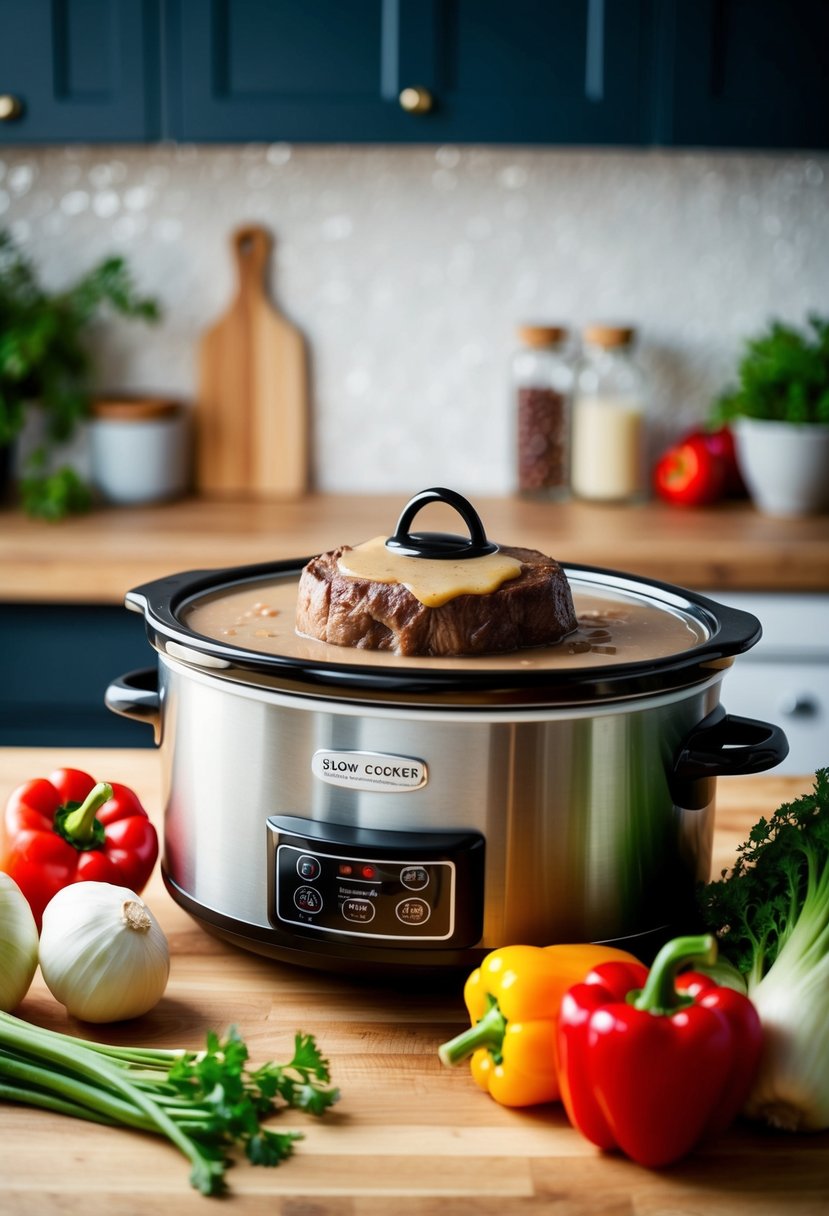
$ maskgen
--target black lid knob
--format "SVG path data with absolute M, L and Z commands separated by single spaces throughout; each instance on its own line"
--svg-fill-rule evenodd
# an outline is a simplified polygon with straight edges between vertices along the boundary
M 440 487 L 434 487 L 420 492 L 409 501 L 401 513 L 394 535 L 386 539 L 386 547 L 403 556 L 445 559 L 463 559 L 484 556 L 498 551 L 498 546 L 487 539 L 480 517 L 466 498 L 454 491 Z M 419 510 L 430 502 L 443 502 L 453 507 L 461 515 L 469 530 L 468 537 L 448 533 L 432 532 L 412 533 L 410 529 L 412 521 Z

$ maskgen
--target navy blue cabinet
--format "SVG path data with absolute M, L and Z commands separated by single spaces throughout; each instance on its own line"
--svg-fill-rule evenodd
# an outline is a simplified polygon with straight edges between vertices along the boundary
M 156 667 L 156 655 L 147 640 L 143 618 L 120 606 L 86 605 L 0 604 L 0 648 L 3 676 L 0 686 L 0 746 L 154 746 L 151 726 L 116 715 L 104 706 L 104 696 L 109 683 L 134 670 Z
M 829 148 L 829 0 L 348 0 L 271 0 L 166 0 L 168 136 L 192 141 L 455 142 L 759 148 Z
M 654 142 L 671 146 L 754 148 L 829 148 L 829 0 L 664 0 L 657 8 L 657 53 L 655 57 Z
M 820 149 L 829 147 L 829 0 L 25 0 L 0 0 L 0 143 L 149 141 L 161 138 L 200 142 L 478 143 Z
M 159 0 L 0 0 L 0 143 L 15 144 L 46 142 L 144 141 L 157 138 L 161 134 L 160 45 Z
M 642 144 L 647 138 L 648 83 L 644 16 L 647 6 L 639 0 L 569 0 L 553 4 L 529 0 L 310 0 L 300 4 L 230 0 L 169 0 L 166 11 L 169 135 L 182 140 L 318 141 Z
M 381 0 L 316 0 L 299 4 L 263 4 L 253 0 L 174 0 L 166 6 L 168 120 L 171 137 L 191 141 L 280 141 L 396 138 L 393 121 L 397 116 L 381 94 L 383 24 Z

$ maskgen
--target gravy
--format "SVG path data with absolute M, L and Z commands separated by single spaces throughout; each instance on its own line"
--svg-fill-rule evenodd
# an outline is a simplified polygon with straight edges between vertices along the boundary
M 679 654 L 707 640 L 708 634 L 702 622 L 681 610 L 622 591 L 598 589 L 591 584 L 580 584 L 577 576 L 569 578 L 578 622 L 577 630 L 555 645 L 486 656 L 439 657 L 403 657 L 390 652 L 337 646 L 297 634 L 294 625 L 298 577 L 291 575 L 246 584 L 208 594 L 182 610 L 181 619 L 191 630 L 209 639 L 254 652 L 303 661 L 366 666 L 404 665 L 408 668 L 433 668 L 555 670 L 644 662 Z

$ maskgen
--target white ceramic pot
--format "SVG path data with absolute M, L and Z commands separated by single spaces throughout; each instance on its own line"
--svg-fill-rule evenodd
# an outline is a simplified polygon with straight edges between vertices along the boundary
M 160 398 L 121 399 L 95 401 L 89 426 L 91 471 L 94 484 L 108 502 L 126 505 L 166 501 L 182 496 L 190 485 L 190 443 L 187 411 L 181 404 Z
M 735 420 L 734 431 L 737 457 L 740 469 L 754 505 L 766 515 L 790 517 L 819 513 L 829 509 L 829 425 L 799 424 L 743 417 Z

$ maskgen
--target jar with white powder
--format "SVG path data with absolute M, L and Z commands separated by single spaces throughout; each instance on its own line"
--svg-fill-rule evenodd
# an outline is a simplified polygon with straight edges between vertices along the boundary
M 631 327 L 592 325 L 583 331 L 583 353 L 577 373 L 572 420 L 571 489 L 577 497 L 590 500 L 625 503 L 645 499 L 648 488 L 647 465 L 646 393 L 643 375 L 633 356 L 636 331 Z

